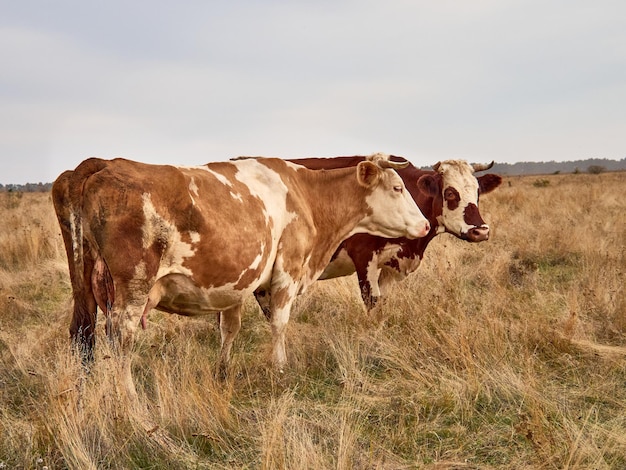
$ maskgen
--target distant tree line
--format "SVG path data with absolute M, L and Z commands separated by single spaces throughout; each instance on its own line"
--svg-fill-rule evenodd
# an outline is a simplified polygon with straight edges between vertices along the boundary
M 496 160 L 495 164 L 490 171 L 502 175 L 546 175 L 550 174 L 571 173 L 577 174 L 584 173 L 597 174 L 609 171 L 626 171 L 626 158 L 621 160 L 597 159 L 556 162 L 557 161 L 539 162 L 500 163 Z M 422 167 L 422 169 L 431 169 L 431 167 Z
M 12 184 L 8 184 L 6 185 L 0 184 L 0 192 L 45 192 L 50 191 L 52 187 L 52 183 L 40 183 Z
M 495 173 L 513 175 L 551 174 L 566 173 L 585 173 L 598 174 L 607 171 L 622 171 L 626 170 L 626 158 L 619 160 L 614 160 L 594 158 L 585 160 L 557 162 L 556 161 L 540 162 L 520 162 L 512 164 L 497 162 L 491 170 Z

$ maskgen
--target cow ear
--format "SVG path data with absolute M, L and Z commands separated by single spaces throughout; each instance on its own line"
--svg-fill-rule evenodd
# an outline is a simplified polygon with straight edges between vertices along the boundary
M 374 163 L 370 161 L 362 161 L 357 166 L 357 179 L 360 184 L 365 187 L 371 187 L 378 183 L 382 170 L 379 166 Z
M 423 175 L 418 179 L 417 184 L 419 190 L 426 195 L 432 197 L 436 197 L 439 191 L 439 187 L 438 180 L 432 175 Z
M 501 183 L 502 179 L 499 175 L 493 174 L 486 174 L 477 178 L 479 185 L 479 194 L 485 194 L 490 192 L 497 188 Z

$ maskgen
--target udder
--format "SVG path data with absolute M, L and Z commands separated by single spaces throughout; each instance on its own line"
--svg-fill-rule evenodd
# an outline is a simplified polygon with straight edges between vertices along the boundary
M 150 310 L 154 308 L 170 313 L 188 316 L 204 315 L 219 312 L 240 304 L 242 300 L 242 292 L 224 287 L 212 289 L 198 286 L 192 278 L 182 274 L 169 274 L 158 279 L 150 290 L 141 321 L 142 326 L 145 330 L 147 316 Z

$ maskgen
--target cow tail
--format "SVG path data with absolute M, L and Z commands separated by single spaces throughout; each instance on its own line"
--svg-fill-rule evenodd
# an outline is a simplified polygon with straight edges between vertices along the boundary
M 114 340 L 111 315 L 115 298 L 115 290 L 113 280 L 110 271 L 106 262 L 102 256 L 98 256 L 94 264 L 91 280 L 93 293 L 97 304 L 101 310 L 105 315 L 105 329 L 107 336 L 110 340 Z
M 74 303 L 72 318 L 70 328 L 70 335 L 74 346 L 79 348 L 84 363 L 92 361 L 95 342 L 95 331 L 97 314 L 96 305 L 100 306 L 103 312 L 111 312 L 114 297 L 111 293 L 113 282 L 107 267 L 102 268 L 96 248 L 86 235 L 83 220 L 83 189 L 88 178 L 105 167 L 106 161 L 98 159 L 88 159 L 82 163 L 73 171 L 68 171 L 61 174 L 53 184 L 52 195 L 56 214 L 60 225 L 67 256 Z M 105 296 L 101 295 L 102 288 L 95 288 L 94 275 L 95 270 L 106 270 L 104 288 Z

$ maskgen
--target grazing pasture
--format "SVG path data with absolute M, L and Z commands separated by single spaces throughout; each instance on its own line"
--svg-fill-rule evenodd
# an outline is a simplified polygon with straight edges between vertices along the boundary
M 87 376 L 68 348 L 71 292 L 63 244 L 49 194 L 0 193 L 0 464 L 7 468 L 199 468 L 326 469 L 479 468 L 626 469 L 626 173 L 505 177 L 500 189 L 481 199 L 481 214 L 492 230 L 490 241 L 473 246 L 444 234 L 432 241 L 418 270 L 396 286 L 378 311 L 365 314 L 355 276 L 318 282 L 296 301 L 287 334 L 289 366 L 281 376 L 270 367 L 270 328 L 252 297 L 245 302 L 242 328 L 233 351 L 232 372 L 224 383 L 213 379 L 220 342 L 215 316 L 193 319 L 153 311 L 146 330 L 138 333 L 133 370 L 142 409 L 129 403 L 118 379 L 115 355 L 105 340 L 103 318 L 99 318 L 95 365 Z M 147 433 L 138 423 L 146 411 L 158 427 Z M 166 435 L 168 446 L 153 437 Z

